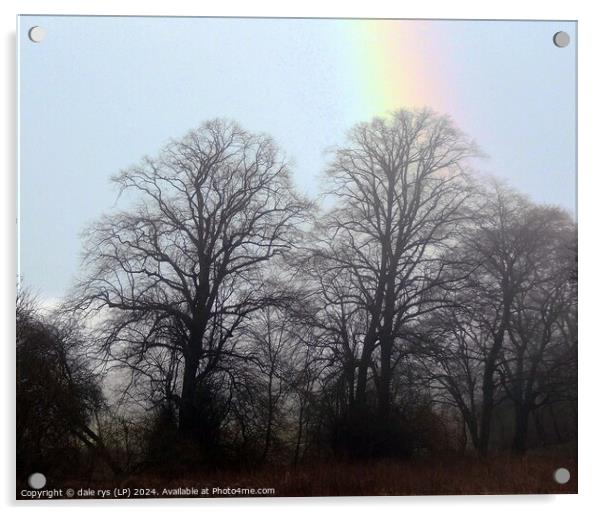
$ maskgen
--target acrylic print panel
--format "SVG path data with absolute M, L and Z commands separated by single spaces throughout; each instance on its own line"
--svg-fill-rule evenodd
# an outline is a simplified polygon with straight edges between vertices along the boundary
M 492 21 L 21 16 L 18 21 L 19 103 L 19 279 L 17 306 L 17 498 L 85 498 L 573 493 L 577 492 L 576 113 L 577 23 L 562 21 Z

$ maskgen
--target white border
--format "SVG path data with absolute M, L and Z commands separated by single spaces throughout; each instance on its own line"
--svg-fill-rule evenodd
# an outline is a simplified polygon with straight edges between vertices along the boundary
M 579 368 L 580 403 L 579 424 L 579 495 L 555 496 L 457 497 L 318 499 L 182 500 L 146 501 L 133 504 L 110 501 L 26 503 L 19 503 L 21 513 L 28 513 L 37 507 L 54 510 L 72 509 L 99 512 L 108 508 L 126 513 L 161 512 L 171 506 L 185 512 L 213 510 L 262 514 L 271 510 L 304 513 L 308 510 L 323 512 L 335 510 L 363 514 L 374 507 L 391 513 L 433 511 L 448 514 L 521 512 L 526 509 L 543 511 L 547 514 L 594 513 L 600 507 L 598 478 L 602 478 L 600 456 L 601 404 L 602 341 L 600 325 L 602 252 L 600 222 L 602 162 L 600 149 L 601 101 L 602 85 L 600 67 L 602 18 L 595 12 L 595 2 L 575 0 L 570 2 L 509 0 L 493 3 L 464 0 L 445 1 L 389 2 L 383 0 L 332 2 L 306 0 L 296 5 L 284 1 L 220 2 L 209 3 L 179 0 L 152 1 L 148 0 L 88 0 L 84 2 L 72 0 L 3 0 L 0 4 L 2 19 L 3 63 L 1 84 L 4 119 L 0 129 L 2 133 L 0 155 L 4 160 L 2 179 L 2 260 L 0 286 L 2 307 L 4 391 L 1 441 L 4 449 L 0 480 L 3 504 L 15 509 L 14 492 L 14 291 L 16 267 L 15 227 L 16 155 L 16 106 L 15 49 L 16 14 L 58 14 L 282 16 L 501 19 L 550 19 L 579 20 L 579 162 L 580 278 L 579 310 L 581 342 Z

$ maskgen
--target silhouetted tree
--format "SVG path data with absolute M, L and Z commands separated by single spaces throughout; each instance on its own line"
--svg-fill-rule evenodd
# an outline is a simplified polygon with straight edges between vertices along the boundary
M 133 204 L 114 214 L 104 216 L 88 229 L 84 262 L 86 275 L 76 292 L 77 307 L 85 310 L 101 312 L 101 319 L 97 324 L 103 347 L 109 356 L 136 370 L 151 356 L 166 355 L 183 359 L 177 400 L 179 414 L 179 430 L 182 435 L 208 441 L 209 435 L 200 434 L 202 410 L 200 389 L 208 387 L 213 373 L 219 370 L 224 359 L 237 357 L 237 332 L 252 313 L 278 301 L 284 295 L 270 280 L 270 267 L 294 245 L 300 234 L 299 226 L 305 218 L 309 204 L 294 193 L 287 164 L 270 138 L 249 133 L 233 123 L 215 119 L 167 145 L 155 159 L 147 157 L 138 165 L 123 171 L 113 179 L 123 194 L 131 194 Z
M 378 416 L 386 426 L 391 407 L 391 382 L 395 367 L 405 353 L 404 344 L 421 317 L 446 301 L 444 284 L 454 280 L 442 258 L 447 247 L 453 242 L 466 215 L 465 204 L 471 193 L 470 179 L 467 168 L 469 158 L 477 154 L 476 146 L 447 119 L 428 110 L 414 111 L 399 110 L 387 118 L 376 118 L 370 123 L 360 123 L 349 132 L 347 144 L 337 150 L 328 172 L 332 187 L 329 193 L 337 202 L 322 224 L 324 238 L 315 252 L 333 274 L 348 277 L 347 299 L 355 304 L 352 309 L 340 307 L 348 312 L 360 309 L 365 322 L 361 335 L 354 335 L 357 359 L 353 364 L 357 370 L 353 400 L 355 409 L 365 411 L 368 380 L 371 372 L 377 394 Z M 342 342 L 343 356 L 348 361 L 350 344 L 342 330 L 337 341 Z M 351 381 L 351 372 L 348 368 L 345 373 Z
M 494 406 L 509 397 L 515 404 L 516 426 L 515 449 L 523 449 L 529 415 L 538 403 L 538 376 L 553 356 L 553 334 L 572 347 L 557 325 L 568 316 L 573 302 L 569 278 L 572 268 L 568 265 L 574 257 L 570 250 L 574 228 L 569 216 L 558 209 L 538 206 L 506 186 L 493 182 L 483 190 L 479 201 L 472 204 L 473 215 L 464 227 L 462 236 L 448 258 L 463 279 L 454 286 L 455 303 L 429 318 L 429 330 L 423 332 L 430 343 L 422 351 L 435 357 L 435 363 L 429 361 L 425 368 L 438 385 L 442 385 L 445 392 L 442 400 L 455 404 L 462 415 L 475 446 L 483 457 L 488 452 Z
M 513 446 L 514 451 L 522 454 L 526 451 L 529 420 L 534 410 L 550 401 L 559 390 L 568 394 L 572 390 L 570 382 L 564 384 L 561 369 L 576 370 L 576 290 L 571 278 L 574 269 L 575 255 L 573 249 L 575 227 L 567 214 L 557 209 L 533 206 L 525 216 L 525 222 L 532 233 L 529 238 L 531 246 L 539 248 L 539 252 L 532 251 L 529 256 L 528 275 L 516 297 L 500 368 L 500 378 L 505 391 L 515 407 L 515 431 Z

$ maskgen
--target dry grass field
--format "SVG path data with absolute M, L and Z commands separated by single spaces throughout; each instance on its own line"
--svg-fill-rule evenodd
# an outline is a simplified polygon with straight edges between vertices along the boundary
M 107 481 L 96 482 L 66 481 L 64 485 L 48 485 L 48 487 L 106 489 L 120 488 L 133 490 L 142 489 L 155 489 L 148 497 L 174 497 L 173 493 L 164 493 L 164 489 L 197 489 L 199 493 L 190 497 L 226 497 L 267 496 L 263 493 L 253 494 L 246 492 L 226 493 L 225 489 L 273 489 L 273 493 L 266 495 L 280 497 L 317 496 L 365 496 L 521 494 L 548 494 L 577 493 L 577 459 L 559 455 L 534 455 L 522 457 L 500 455 L 484 461 L 469 457 L 440 459 L 418 458 L 406 461 L 382 461 L 369 463 L 349 462 L 334 462 L 291 467 L 266 467 L 242 471 L 197 472 L 179 477 L 162 478 L 147 473 L 125 478 L 116 483 Z M 554 472 L 559 466 L 571 470 L 571 479 L 566 485 L 559 485 L 553 479 Z M 25 485 L 18 485 L 17 498 L 23 498 L 19 492 Z M 212 491 L 216 487 L 222 489 L 221 493 Z
M 484 461 L 473 458 L 457 458 L 438 459 L 418 458 L 407 461 L 382 461 L 370 463 L 336 462 L 293 467 L 268 467 L 237 472 L 217 472 L 164 479 L 146 475 L 131 477 L 123 481 L 121 486 L 132 489 L 137 488 L 175 489 L 189 487 L 210 489 L 208 496 L 230 496 L 211 493 L 212 488 L 231 489 L 241 488 L 248 489 L 274 488 L 274 496 L 316 496 L 437 495 L 512 494 L 546 494 L 577 493 L 577 460 L 566 456 L 534 455 L 522 457 L 500 455 Z M 559 466 L 571 470 L 571 479 L 566 485 L 558 485 L 553 478 L 554 472 Z

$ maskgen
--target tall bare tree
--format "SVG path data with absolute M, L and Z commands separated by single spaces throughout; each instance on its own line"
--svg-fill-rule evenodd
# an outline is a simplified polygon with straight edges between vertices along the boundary
M 326 238 L 316 252 L 330 262 L 330 270 L 349 275 L 349 296 L 367 317 L 358 353 L 354 401 L 357 407 L 366 404 L 366 389 L 371 369 L 377 390 L 379 414 L 386 419 L 391 405 L 391 381 L 394 367 L 404 353 L 403 344 L 419 317 L 445 302 L 444 287 L 452 278 L 442 257 L 447 247 L 453 242 L 466 215 L 464 206 L 471 193 L 468 169 L 469 158 L 478 155 L 475 145 L 446 118 L 427 110 L 412 111 L 400 110 L 385 118 L 375 118 L 372 122 L 358 124 L 349 132 L 347 144 L 337 150 L 328 172 L 332 187 L 329 194 L 337 201 L 323 225 Z
M 175 353 L 184 360 L 177 401 L 179 410 L 179 430 L 182 435 L 198 437 L 200 402 L 199 390 L 224 359 L 237 357 L 237 332 L 251 313 L 277 301 L 283 294 L 270 279 L 270 267 L 294 246 L 300 235 L 299 227 L 307 215 L 309 203 L 294 193 L 288 166 L 270 137 L 249 133 L 234 123 L 214 119 L 167 145 L 155 158 L 145 157 L 140 164 L 123 171 L 112 179 L 131 203 L 119 212 L 101 217 L 87 231 L 84 266 L 88 273 L 76 288 L 77 307 L 89 311 L 99 311 L 102 315 L 98 328 L 104 351 L 133 369 L 153 352 Z

